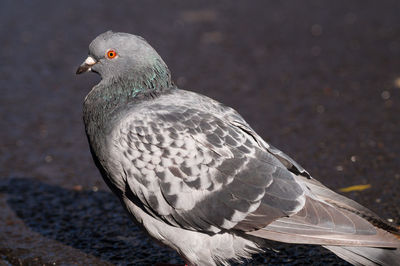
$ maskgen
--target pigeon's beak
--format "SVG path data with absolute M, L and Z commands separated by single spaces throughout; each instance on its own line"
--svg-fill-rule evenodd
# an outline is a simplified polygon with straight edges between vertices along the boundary
M 88 56 L 84 63 L 80 65 L 76 72 L 76 74 L 81 74 L 85 72 L 91 71 L 91 67 L 97 63 L 97 61 L 93 58 L 94 57 Z

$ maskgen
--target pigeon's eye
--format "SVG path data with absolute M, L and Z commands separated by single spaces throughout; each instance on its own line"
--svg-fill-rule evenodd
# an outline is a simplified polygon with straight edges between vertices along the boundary
M 112 59 L 116 57 L 117 56 L 117 52 L 116 54 L 115 50 L 109 50 L 106 52 L 106 56 L 110 59 Z

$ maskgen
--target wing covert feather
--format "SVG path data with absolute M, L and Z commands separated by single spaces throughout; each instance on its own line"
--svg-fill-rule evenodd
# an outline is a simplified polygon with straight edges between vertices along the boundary
M 190 229 L 214 232 L 235 227 L 239 223 L 243 221 L 261 224 L 256 220 L 245 220 L 249 214 L 255 212 L 262 205 L 266 208 L 276 208 L 274 214 L 285 215 L 298 209 L 303 202 L 301 199 L 304 193 L 291 174 L 278 159 L 258 145 L 254 138 L 222 117 L 194 108 L 179 109 L 171 106 L 154 106 L 138 114 L 122 119 L 114 145 L 115 152 L 124 155 L 119 160 L 126 175 L 125 179 L 134 195 L 142 202 L 144 209 L 153 216 L 174 225 Z M 277 219 L 276 215 L 272 215 L 272 219 Z M 280 201 L 283 205 L 280 211 Z

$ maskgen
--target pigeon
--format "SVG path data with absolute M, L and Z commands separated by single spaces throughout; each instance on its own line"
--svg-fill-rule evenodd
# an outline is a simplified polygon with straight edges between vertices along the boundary
M 126 33 L 108 31 L 96 37 L 89 45 L 89 57 L 78 67 L 77 74 L 90 71 L 101 75 L 101 81 L 91 89 L 84 100 L 83 113 L 85 128 L 93 159 L 106 183 L 119 199 L 130 217 L 146 232 L 158 242 L 170 247 L 180 254 L 188 265 L 228 265 L 233 262 L 241 262 L 266 249 L 273 249 L 276 242 L 321 245 L 353 265 L 394 265 L 400 263 L 400 230 L 358 203 L 334 192 L 317 181 L 302 167 L 290 157 L 265 141 L 256 133 L 237 111 L 201 94 L 180 89 L 173 83 L 169 69 L 158 53 L 141 37 Z

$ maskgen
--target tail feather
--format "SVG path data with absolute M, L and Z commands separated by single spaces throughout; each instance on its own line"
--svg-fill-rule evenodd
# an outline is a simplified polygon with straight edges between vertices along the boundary
M 400 265 L 400 249 L 390 249 L 367 247 L 358 247 L 336 246 L 323 246 L 326 248 L 336 254 L 336 255 L 354 265 L 377 266 L 375 265 L 390 266 Z

